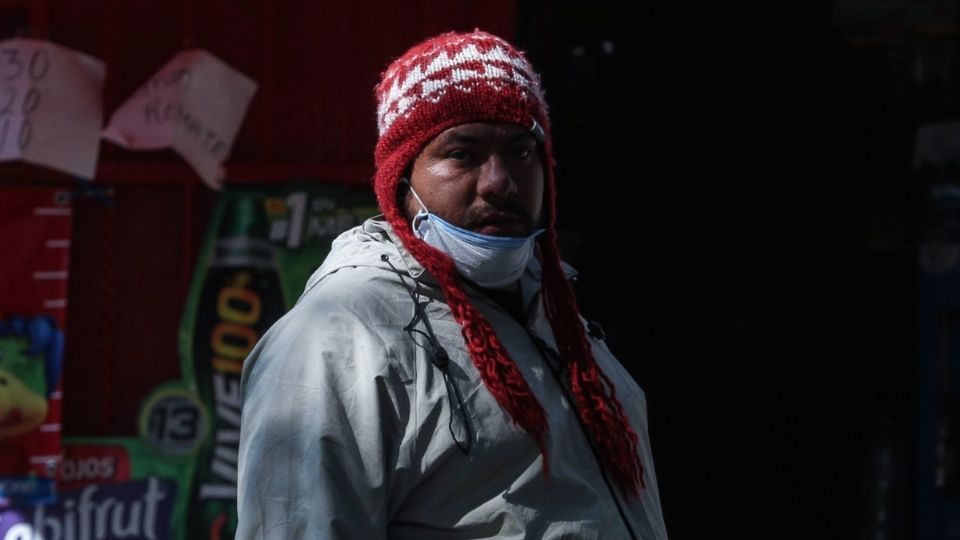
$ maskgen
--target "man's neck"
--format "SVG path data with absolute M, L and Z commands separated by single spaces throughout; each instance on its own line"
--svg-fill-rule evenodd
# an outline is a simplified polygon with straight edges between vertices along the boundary
M 494 301 L 499 305 L 521 324 L 525 324 L 526 316 L 523 307 L 522 296 L 518 280 L 504 288 L 485 288 L 475 284 L 471 283 L 474 287 Z

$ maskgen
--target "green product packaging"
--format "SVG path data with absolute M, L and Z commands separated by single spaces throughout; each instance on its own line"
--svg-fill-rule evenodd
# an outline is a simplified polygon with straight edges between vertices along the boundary
M 203 423 L 207 432 L 200 442 L 190 487 L 186 526 L 192 536 L 208 538 L 233 538 L 236 526 L 237 465 L 240 422 L 240 377 L 244 359 L 265 331 L 295 303 L 309 276 L 328 254 L 333 238 L 378 212 L 372 193 L 337 186 L 304 184 L 300 185 L 229 188 L 220 195 L 199 259 L 180 328 L 181 368 L 187 387 L 196 393 L 210 417 Z M 193 413 L 179 412 L 181 420 L 192 426 Z M 165 412 L 155 415 L 166 428 L 171 415 Z

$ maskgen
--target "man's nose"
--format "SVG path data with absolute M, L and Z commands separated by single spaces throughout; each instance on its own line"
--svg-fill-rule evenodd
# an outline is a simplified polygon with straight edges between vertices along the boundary
M 507 162 L 501 154 L 495 152 L 491 154 L 481 168 L 477 189 L 479 195 L 486 199 L 504 199 L 509 197 L 517 192 L 518 186 L 515 179 L 508 166 Z

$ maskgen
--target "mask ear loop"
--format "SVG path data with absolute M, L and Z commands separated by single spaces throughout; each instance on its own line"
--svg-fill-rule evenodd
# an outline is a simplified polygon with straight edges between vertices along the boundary
M 413 188 L 409 179 L 404 177 L 400 179 L 400 182 L 407 185 L 411 193 L 415 198 L 421 207 L 421 211 L 418 212 L 411 221 L 411 227 L 414 233 L 416 233 L 420 223 L 429 215 L 429 211 L 421 199 Z

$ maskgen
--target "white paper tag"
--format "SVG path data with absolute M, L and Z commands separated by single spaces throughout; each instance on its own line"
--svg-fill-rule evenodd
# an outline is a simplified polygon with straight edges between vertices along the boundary
M 103 136 L 116 144 L 133 149 L 173 148 L 191 165 L 205 183 L 216 189 L 221 189 L 224 174 L 221 164 L 226 160 L 257 86 L 255 82 L 204 50 L 194 49 L 179 53 L 120 107 L 113 114 Z
M 89 179 L 95 175 L 100 142 L 100 132 L 103 120 L 102 107 L 102 89 L 106 70 L 102 62 L 92 57 L 46 41 L 18 38 L 0 42 L 0 161 L 20 160 L 52 168 Z

